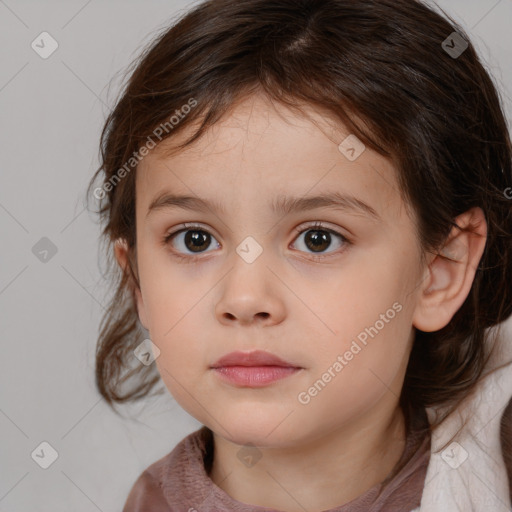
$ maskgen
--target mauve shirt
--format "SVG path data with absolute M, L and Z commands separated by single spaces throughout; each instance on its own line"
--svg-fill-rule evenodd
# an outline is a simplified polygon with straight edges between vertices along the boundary
M 207 472 L 211 466 L 213 445 L 211 431 L 204 426 L 183 439 L 171 452 L 148 467 L 135 482 L 126 501 L 123 512 L 258 512 L 276 512 L 276 509 L 246 504 L 234 499 L 212 481 Z M 402 468 L 383 489 L 383 483 L 377 484 L 350 502 L 324 512 L 410 512 L 420 504 L 430 453 L 430 433 L 411 430 L 408 434 L 403 454 L 397 465 L 405 464 Z

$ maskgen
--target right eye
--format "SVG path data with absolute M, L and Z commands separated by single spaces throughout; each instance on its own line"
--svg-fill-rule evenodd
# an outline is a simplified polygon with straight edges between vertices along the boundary
M 166 234 L 163 241 L 165 245 L 172 245 L 172 252 L 176 254 L 178 257 L 192 259 L 196 258 L 196 255 L 205 252 L 208 247 L 210 247 L 212 240 L 216 240 L 212 235 L 201 226 L 197 225 L 186 225 L 186 228 Z M 219 246 L 218 241 L 216 246 Z

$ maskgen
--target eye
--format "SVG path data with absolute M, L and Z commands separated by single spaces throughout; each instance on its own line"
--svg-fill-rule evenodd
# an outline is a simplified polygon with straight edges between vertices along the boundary
M 179 257 L 185 258 L 191 260 L 193 260 L 198 257 L 194 254 L 199 254 L 205 251 L 212 243 L 212 239 L 216 240 L 210 233 L 198 225 L 189 225 L 185 227 L 187 228 L 165 235 L 163 242 L 166 245 L 170 244 L 174 246 L 173 252 Z
M 303 234 L 305 235 L 303 240 L 299 249 L 307 252 L 308 249 L 312 251 L 316 258 L 320 258 L 324 257 L 322 254 L 328 247 L 332 245 L 333 240 L 333 236 L 338 239 L 338 248 L 350 243 L 348 239 L 340 233 L 332 229 L 325 227 L 322 223 L 318 222 L 307 227 L 301 226 L 294 230 L 300 235 L 295 240 L 300 240 L 300 236 Z M 329 250 L 328 254 L 334 252 Z M 319 253 L 319 257 L 315 255 Z
M 192 261 L 198 259 L 200 254 L 205 252 L 211 245 L 215 237 L 200 225 L 185 225 L 185 228 L 165 235 L 163 242 L 164 245 L 170 245 L 173 247 L 172 251 L 176 257 Z M 311 249 L 314 258 L 320 259 L 326 256 L 322 255 L 328 247 L 332 245 L 333 236 L 338 239 L 338 248 L 351 243 L 347 238 L 340 233 L 330 228 L 325 227 L 322 223 L 318 222 L 306 227 L 302 226 L 293 230 L 300 235 L 294 240 L 299 240 L 302 234 L 306 235 L 299 250 L 307 251 Z M 217 248 L 220 246 L 217 241 Z M 328 254 L 335 251 L 329 251 Z

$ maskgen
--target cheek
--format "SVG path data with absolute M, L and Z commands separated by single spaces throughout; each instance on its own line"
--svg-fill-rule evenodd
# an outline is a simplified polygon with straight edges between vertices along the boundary
M 401 371 L 408 358 L 412 325 L 412 312 L 407 303 L 408 283 L 412 282 L 411 267 L 407 270 L 407 263 L 396 258 L 384 257 L 381 251 L 379 259 L 375 254 L 354 260 L 339 272 L 339 277 L 335 277 L 320 287 L 309 286 L 302 280 L 297 294 L 303 294 L 312 312 L 297 315 L 296 321 L 303 325 L 307 322 L 306 331 L 311 339 L 313 334 L 315 351 L 312 355 L 312 379 L 322 379 L 322 375 L 335 364 L 339 356 L 343 357 L 341 371 L 330 370 L 336 374 L 336 384 L 328 385 L 334 394 L 351 389 L 358 389 L 356 394 L 377 393 L 385 386 L 389 386 Z
M 201 384 L 201 380 L 208 366 L 207 349 L 205 335 L 201 336 L 199 331 L 205 332 L 189 314 L 183 318 L 183 314 L 167 315 L 162 310 L 159 319 L 155 320 L 152 341 L 160 348 L 160 356 L 155 360 L 158 370 L 168 390 L 178 403 L 191 413 L 189 406 L 195 401 L 190 397 L 195 395 L 195 391 Z
M 297 321 L 302 325 L 305 321 L 314 328 L 320 338 L 327 341 L 337 336 L 354 336 L 379 320 L 381 314 L 385 314 L 397 301 L 403 307 L 408 282 L 410 278 L 404 264 L 391 255 L 386 258 L 382 250 L 377 254 L 362 252 L 346 259 L 339 267 L 327 267 L 309 275 L 307 271 L 297 274 L 293 280 L 293 290 L 295 295 L 302 300 L 302 304 L 297 303 L 296 312 L 301 314 Z M 393 309 L 387 316 L 394 318 L 397 309 Z
M 148 328 L 151 340 L 157 345 L 161 353 L 157 361 L 157 365 L 164 380 L 169 378 L 168 373 L 180 379 L 192 372 L 193 368 L 205 364 L 205 347 L 201 345 L 207 338 L 205 325 L 199 324 L 198 319 L 208 318 L 206 291 L 199 283 L 191 283 L 191 279 L 186 279 L 170 265 L 166 266 L 159 265 L 157 260 L 150 264 L 142 265 L 140 270 L 143 295 L 144 308 L 148 319 Z
M 142 247 L 139 253 L 139 269 L 143 303 L 151 325 L 147 326 L 154 336 L 160 338 L 174 327 L 200 297 L 188 280 L 183 278 L 183 272 L 179 272 L 179 267 L 170 261 L 170 256 L 166 254 L 165 250 L 152 249 L 151 247 L 144 247 L 141 243 Z
M 325 348 L 324 352 L 329 358 L 324 357 L 323 363 L 326 368 L 339 363 L 334 369 L 347 382 L 351 382 L 350 387 L 358 387 L 369 379 L 375 383 L 382 381 L 386 386 L 392 382 L 408 357 L 410 329 L 410 320 L 400 303 L 396 302 L 388 308 L 382 309 L 383 313 L 376 316 L 360 324 L 354 322 L 347 319 L 347 324 L 351 324 L 345 329 L 340 325 L 341 334 Z
M 334 344 L 325 347 L 324 354 L 316 367 L 311 369 L 311 375 L 295 400 L 303 414 L 306 422 L 308 418 L 319 417 L 325 418 L 325 428 L 334 427 L 369 410 L 382 400 L 392 400 L 400 396 L 409 353 L 409 338 L 410 332 L 408 314 L 403 308 L 376 334 L 371 328 L 375 323 L 368 324 L 354 336 L 339 337 Z M 357 337 L 361 333 L 365 335 Z

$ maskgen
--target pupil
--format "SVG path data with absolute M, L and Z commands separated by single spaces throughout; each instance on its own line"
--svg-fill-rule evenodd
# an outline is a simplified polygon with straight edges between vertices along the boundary
M 197 252 L 202 252 L 200 251 L 209 247 L 210 243 L 209 238 L 209 234 L 203 231 L 192 231 L 188 230 L 185 235 L 185 244 L 189 250 Z
M 305 240 L 307 245 L 309 249 L 315 250 L 317 249 L 321 250 L 325 250 L 329 246 L 330 242 L 330 235 L 328 232 L 317 230 L 310 230 L 306 235 Z M 312 246 L 307 242 L 312 241 Z
M 185 243 L 188 249 L 194 252 L 200 252 L 210 246 L 210 235 L 203 231 L 189 231 L 185 235 Z M 311 230 L 306 234 L 305 241 L 309 249 L 320 252 L 326 249 L 330 244 L 330 234 L 327 232 L 319 230 Z

